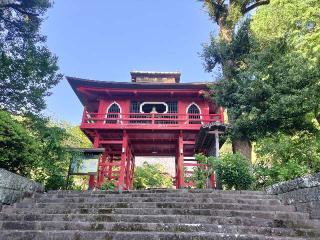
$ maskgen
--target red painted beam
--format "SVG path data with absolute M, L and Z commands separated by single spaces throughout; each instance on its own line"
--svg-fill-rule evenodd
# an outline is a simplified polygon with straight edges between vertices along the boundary
M 100 88 L 88 87 L 81 86 L 77 88 L 78 91 L 89 95 L 93 93 L 115 94 L 122 94 L 129 93 L 133 95 L 144 94 L 166 94 L 172 96 L 172 90 L 164 89 L 115 89 L 117 88 L 111 89 Z M 193 90 L 183 89 L 175 89 L 173 93 L 174 95 L 181 94 L 179 95 L 184 94 L 189 95 L 194 94 L 198 96 L 203 95 L 203 91 L 197 89 Z
M 100 144 L 105 144 L 116 145 L 120 144 L 121 145 L 122 144 L 122 140 L 100 140 L 100 142 L 99 140 Z
M 183 141 L 183 144 L 186 145 L 194 145 L 195 143 L 195 141 Z

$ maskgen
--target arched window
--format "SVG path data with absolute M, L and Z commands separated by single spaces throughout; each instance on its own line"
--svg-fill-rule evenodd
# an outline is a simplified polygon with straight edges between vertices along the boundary
M 121 109 L 119 104 L 115 102 L 111 104 L 110 104 L 108 108 L 107 107 L 107 112 L 106 119 L 105 123 L 109 124 L 113 124 L 120 123 L 121 113 Z
M 201 114 L 200 109 L 195 103 L 193 103 L 189 105 L 187 109 L 188 118 L 189 120 L 189 124 L 201 124 L 201 120 L 200 122 L 201 117 L 200 114 Z

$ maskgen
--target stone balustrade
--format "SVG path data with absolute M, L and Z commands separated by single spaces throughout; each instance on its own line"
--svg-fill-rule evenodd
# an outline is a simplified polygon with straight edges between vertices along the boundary
M 12 204 L 20 200 L 25 197 L 30 197 L 33 193 L 38 192 L 44 192 L 44 186 L 36 182 L 30 180 L 26 178 L 10 172 L 1 168 L 0 169 L 0 205 L 3 204 Z
M 283 203 L 290 205 L 294 205 L 298 211 L 307 212 L 309 213 L 311 218 L 316 219 L 320 219 L 320 173 L 315 174 L 307 176 L 284 182 L 276 184 L 266 189 L 267 194 L 278 195 Z

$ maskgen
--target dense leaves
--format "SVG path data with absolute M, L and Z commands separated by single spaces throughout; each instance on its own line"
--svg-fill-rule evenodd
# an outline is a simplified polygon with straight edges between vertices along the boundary
M 258 160 L 255 165 L 255 188 L 261 188 L 282 181 L 290 180 L 303 175 L 320 172 L 320 136 L 318 135 L 311 134 L 305 131 L 302 131 L 293 136 L 286 135 L 282 133 L 280 133 L 263 139 L 257 142 L 257 152 Z
M 238 153 L 234 154 L 230 153 L 222 156 L 220 160 L 216 164 L 215 168 L 217 177 L 221 182 L 221 183 L 226 189 L 245 190 L 250 188 L 253 181 L 253 176 L 251 171 L 251 167 L 249 163 L 241 154 Z
M 309 65 L 307 59 L 296 53 L 288 52 L 286 44 L 282 42 L 270 46 L 270 47 L 259 52 L 250 54 L 246 61 L 248 67 L 240 72 L 234 80 L 230 81 L 221 81 L 218 87 L 220 92 L 219 101 L 229 108 L 228 110 L 236 119 L 233 124 L 233 133 L 242 136 L 250 136 L 250 139 L 255 140 L 270 133 L 279 131 L 284 131 L 291 134 L 298 130 L 303 130 L 316 131 L 316 126 L 312 120 L 315 118 L 319 107 L 320 93 L 320 87 L 319 82 L 320 76 L 320 72 L 317 67 Z
M 25 113 L 30 112 L 37 113 L 45 108 L 45 97 L 50 95 L 50 89 L 57 84 L 63 75 L 58 74 L 57 58 L 49 51 L 45 44 L 45 37 L 39 33 L 41 23 L 47 10 L 51 5 L 50 0 L 27 0 L 9 1 L 0 1 L 0 107 L 14 113 Z
M 232 89 L 226 89 L 223 87 L 223 83 L 232 84 L 237 76 L 238 70 L 243 68 L 243 59 L 250 49 L 248 37 L 248 21 L 245 20 L 249 12 L 263 5 L 269 4 L 270 0 L 252 0 L 248 1 L 236 0 L 231 1 L 217 0 L 202 0 L 207 8 L 209 15 L 213 22 L 219 26 L 219 35 L 211 38 L 211 43 L 204 46 L 204 50 L 202 56 L 204 60 L 204 64 L 206 71 L 210 72 L 217 66 L 222 68 L 222 77 L 218 84 L 220 85 L 220 91 L 216 88 L 214 92 L 220 106 L 226 107 L 228 106 L 223 103 L 227 101 L 222 96 L 229 96 L 229 91 L 232 95 Z M 245 156 L 250 162 L 251 158 L 251 144 L 248 136 L 236 134 L 231 134 L 233 152 L 239 152 Z M 238 118 L 229 110 L 228 115 L 229 120 L 233 128 L 233 122 Z M 231 133 L 238 132 L 236 131 L 231 131 Z
M 219 158 L 211 157 L 207 157 L 201 154 L 197 154 L 195 157 L 198 163 L 207 165 L 207 168 L 199 167 L 195 167 L 192 179 L 196 184 L 196 188 L 205 188 L 207 185 L 208 177 L 215 173 L 217 179 L 224 189 L 229 189 L 242 190 L 249 189 L 253 181 L 253 176 L 249 162 L 240 154 L 227 153 L 223 155 Z
M 157 188 L 168 188 L 172 187 L 172 181 L 171 176 L 167 173 L 165 172 L 164 167 L 160 164 L 149 164 L 145 162 L 144 161 L 143 166 L 139 166 L 135 167 L 134 178 L 134 188 L 136 189 Z
M 0 111 L 0 167 L 35 180 L 45 185 L 47 189 L 57 189 L 65 187 L 66 183 L 66 177 L 70 161 L 72 154 L 69 150 L 70 147 L 90 147 L 91 143 L 89 141 L 79 129 L 79 128 L 64 124 L 53 123 L 48 119 L 41 117 L 32 115 L 24 118 L 11 116 L 10 114 L 4 111 Z M 70 185 L 74 185 L 71 181 Z
M 0 168 L 4 168 L 12 172 L 17 173 L 30 177 L 31 171 L 33 166 L 37 164 L 38 155 L 40 151 L 37 145 L 37 141 L 33 137 L 30 132 L 26 130 L 24 126 L 18 121 L 12 117 L 8 113 L 4 111 L 0 111 Z
M 313 121 L 319 114 L 320 90 L 320 83 L 319 58 L 317 48 L 320 44 L 320 24 L 318 16 L 319 1 L 297 1 L 275 0 L 269 5 L 259 8 L 252 21 L 246 21 L 240 25 L 239 30 L 234 32 L 232 39 L 230 43 L 215 41 L 204 49 L 203 55 L 206 65 L 206 69 L 210 71 L 217 64 L 222 64 L 227 61 L 232 61 L 232 69 L 227 71 L 224 67 L 225 76 L 214 86 L 216 101 L 227 108 L 232 121 L 232 135 L 238 137 L 249 137 L 252 141 L 273 132 L 282 131 L 292 134 L 298 130 L 315 131 L 316 127 Z

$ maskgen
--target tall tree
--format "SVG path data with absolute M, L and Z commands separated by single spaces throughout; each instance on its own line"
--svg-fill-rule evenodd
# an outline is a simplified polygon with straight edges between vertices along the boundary
M 252 34 L 259 40 L 260 45 L 260 49 L 266 49 L 276 41 L 286 42 L 287 48 L 287 53 L 296 55 L 291 57 L 291 62 L 296 62 L 300 59 L 302 63 L 298 63 L 296 67 L 291 69 L 296 70 L 295 76 L 301 78 L 306 77 L 310 87 L 307 94 L 309 97 L 304 99 L 304 104 L 309 103 L 309 112 L 314 116 L 320 125 L 320 102 L 319 95 L 315 95 L 315 92 L 319 92 L 320 72 L 319 68 L 320 62 L 320 20 L 319 16 L 320 2 L 316 0 L 308 0 L 304 1 L 294 0 L 273 0 L 269 6 L 260 9 L 253 17 L 251 25 Z M 292 74 L 293 71 L 289 71 L 288 75 Z M 313 72 L 313 76 L 307 75 Z M 298 68 L 301 72 L 296 72 Z M 310 96 L 314 96 L 311 101 Z
M 210 45 L 205 46 L 203 55 L 207 71 L 210 73 L 217 64 L 221 65 L 224 80 L 231 81 L 236 74 L 236 69 L 241 63 L 238 58 L 239 52 L 232 50 L 237 50 L 234 44 L 242 44 L 241 42 L 237 42 L 238 39 L 236 35 L 236 27 L 242 17 L 259 6 L 269 4 L 270 0 L 231 0 L 227 1 L 223 0 L 199 0 L 203 2 L 208 11 L 210 17 L 219 27 L 219 36 L 216 38 L 212 37 Z M 233 152 L 239 152 L 244 155 L 247 159 L 251 160 L 251 155 L 252 149 L 250 139 L 244 135 L 240 136 L 234 135 L 232 138 Z M 236 116 L 229 114 L 229 117 L 231 124 L 235 121 Z M 240 51 L 247 50 L 238 45 L 238 47 Z
M 271 4 L 258 10 L 248 27 L 243 35 L 241 29 L 237 32 L 238 39 L 242 39 L 242 47 L 248 45 L 249 50 L 241 58 L 241 65 L 235 68 L 236 74 L 231 81 L 221 80 L 218 87 L 219 91 L 219 100 L 228 107 L 233 116 L 238 116 L 233 123 L 234 131 L 247 136 L 252 140 L 256 140 L 280 131 L 291 135 L 298 131 L 305 131 L 317 133 L 320 103 L 320 56 L 318 51 L 320 44 L 320 20 L 318 16 L 318 10 L 320 6 L 320 2 L 316 0 L 301 1 L 297 0 L 273 0 Z
M 8 0 L 4 1 L 0 1 L 0 108 L 19 114 L 29 112 L 37 113 L 45 108 L 45 97 L 51 94 L 49 90 L 58 83 L 62 76 L 58 74 L 57 57 L 52 54 L 45 45 L 46 41 L 46 37 L 40 34 L 40 26 L 44 19 L 44 14 L 52 5 L 49 0 Z
M 320 84 L 320 57 L 319 53 L 320 39 L 320 21 L 318 13 L 320 2 L 316 0 L 301 1 L 297 0 L 273 0 L 269 5 L 259 8 L 250 22 L 246 21 L 237 25 L 237 29 L 234 33 L 231 42 L 227 45 L 223 42 L 213 39 L 210 45 L 205 47 L 203 55 L 205 59 L 207 69 L 211 70 L 217 63 L 223 64 L 223 59 L 231 59 L 234 64 L 230 77 L 223 76 L 215 87 L 217 99 L 222 105 L 227 107 L 229 113 L 232 117 L 232 134 L 239 137 L 244 136 L 250 140 L 256 140 L 280 131 L 290 135 L 300 131 L 306 131 L 318 135 L 319 123 Z

